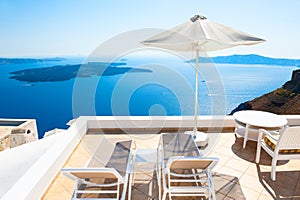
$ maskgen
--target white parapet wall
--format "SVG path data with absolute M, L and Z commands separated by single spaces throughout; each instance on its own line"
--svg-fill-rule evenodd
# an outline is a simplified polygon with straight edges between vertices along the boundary
M 2 164 L 4 161 L 15 160 L 14 164 L 17 165 L 22 166 L 22 161 L 26 163 L 27 169 L 12 183 L 10 187 L 6 187 L 5 191 L 0 189 L 0 199 L 10 200 L 13 199 L 40 199 L 65 163 L 78 144 L 89 129 L 140 129 L 163 128 L 188 128 L 193 127 L 193 116 L 81 116 L 74 121 L 68 129 L 54 135 L 45 138 L 38 141 L 26 144 L 12 149 L 14 152 L 9 151 L 0 152 L 0 160 Z M 236 125 L 233 116 L 199 116 L 198 123 L 198 128 L 209 127 L 207 128 L 221 127 L 232 128 Z M 37 147 L 41 146 L 45 148 L 39 157 L 28 164 L 29 160 L 22 160 L 22 154 L 26 153 L 22 149 L 28 149 Z M 287 115 L 286 117 L 290 126 L 300 125 L 300 115 Z M 2 165 L 0 173 L 4 175 L 6 173 L 12 173 L 10 164 L 6 169 L 4 164 Z M 0 187 L 8 182 L 1 181 Z M 36 145 L 39 143 L 43 143 L 44 141 L 45 145 Z M 28 154 L 26 157 L 30 157 Z
M 191 116 L 95 116 L 93 117 L 79 117 L 82 119 L 86 120 L 89 128 L 108 128 L 131 129 L 138 129 L 145 128 L 143 129 L 160 128 L 192 128 L 194 124 L 194 118 Z M 198 121 L 198 128 L 210 127 L 214 128 L 219 127 L 234 127 L 234 120 L 232 116 L 199 116 Z

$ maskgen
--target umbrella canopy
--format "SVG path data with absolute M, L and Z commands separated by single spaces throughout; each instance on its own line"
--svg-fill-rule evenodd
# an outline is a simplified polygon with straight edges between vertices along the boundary
M 194 124 L 194 134 L 197 130 L 198 102 L 198 67 L 199 63 L 198 60 L 199 55 L 199 51 L 211 51 L 224 49 L 229 48 L 240 45 L 250 45 L 260 43 L 265 41 L 265 40 L 220 24 L 209 20 L 205 16 L 196 15 L 186 22 L 171 29 L 149 38 L 141 42 L 143 45 L 156 47 L 170 50 L 175 51 L 195 51 L 196 55 L 196 80 L 195 95 Z
M 175 51 L 195 51 L 200 48 L 206 51 L 211 51 L 224 49 L 240 45 L 250 45 L 260 43 L 265 41 L 265 40 L 220 24 L 209 20 L 203 16 L 197 15 L 192 18 L 186 22 L 171 29 L 163 32 L 148 39 L 141 42 L 144 45 L 148 46 L 152 46 Z

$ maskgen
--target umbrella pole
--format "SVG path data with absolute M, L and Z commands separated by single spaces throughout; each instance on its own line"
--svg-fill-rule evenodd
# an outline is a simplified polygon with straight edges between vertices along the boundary
M 197 47 L 196 52 L 196 64 L 195 62 L 196 70 L 196 79 L 195 96 L 195 101 L 194 118 L 194 127 L 192 133 L 190 133 L 192 131 L 188 131 L 185 133 L 189 134 L 188 133 L 192 134 L 194 138 L 194 140 L 197 146 L 202 147 L 203 147 L 207 146 L 208 142 L 208 138 L 207 134 L 203 132 L 199 132 L 197 126 L 198 128 L 198 82 L 199 64 L 199 50 Z
M 196 70 L 195 75 L 196 73 L 195 81 L 196 79 L 195 88 L 195 98 L 194 115 L 194 129 L 193 127 L 194 136 L 195 136 L 197 131 L 199 130 L 197 129 L 198 123 L 198 76 L 199 60 L 199 50 L 197 47 L 196 52 L 196 64 L 195 62 L 196 67 L 195 72 Z

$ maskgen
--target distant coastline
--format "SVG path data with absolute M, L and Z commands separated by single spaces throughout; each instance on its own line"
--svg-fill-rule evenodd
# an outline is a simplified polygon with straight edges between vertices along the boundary
M 268 65 L 289 66 L 293 66 L 300 67 L 300 59 L 275 58 L 267 57 L 259 55 L 254 54 L 242 55 L 238 55 L 234 54 L 236 55 L 225 56 L 209 57 L 199 57 L 199 62 L 204 63 L 208 63 L 229 64 L 255 64 Z M 60 62 L 65 60 L 67 59 L 62 57 L 44 58 L 6 58 L 0 57 L 0 65 L 3 64 L 19 64 L 30 63 L 51 62 Z M 195 62 L 195 58 L 191 60 L 187 61 L 188 62 Z M 123 60 L 125 59 L 121 60 L 121 61 L 125 61 L 127 59 Z
M 151 70 L 136 68 L 128 67 L 124 67 L 128 64 L 123 60 L 119 62 L 110 63 L 102 62 L 90 62 L 86 64 L 56 65 L 51 67 L 41 68 L 28 69 L 10 72 L 10 79 L 15 79 L 21 81 L 32 83 L 33 82 L 44 82 L 65 81 L 77 77 L 104 76 L 110 76 L 119 74 L 123 74 L 129 72 L 151 72 Z M 199 57 L 199 63 L 235 64 L 246 64 L 251 65 L 260 64 L 258 65 L 287 66 L 300 67 L 300 59 L 272 58 L 254 54 L 247 55 L 241 55 L 221 56 L 209 58 L 210 57 Z M 55 57 L 53 58 L 0 58 L 0 64 L 28 64 L 32 63 L 53 62 L 61 62 L 67 59 L 60 57 Z M 193 59 L 186 62 L 195 62 L 195 59 Z
M 209 63 L 228 64 L 256 64 L 267 65 L 288 66 L 293 66 L 300 67 L 300 59 L 296 59 L 276 58 L 272 58 L 254 54 L 250 54 L 248 55 L 238 55 L 224 56 L 210 57 L 212 58 L 206 57 L 199 57 L 199 62 L 202 63 Z M 190 62 L 195 62 L 195 59 L 194 59 L 187 61 Z
M 60 62 L 65 60 L 67 59 L 59 57 L 55 57 L 53 58 L 39 58 L 41 59 L 33 58 L 0 58 L 0 64 L 26 64 L 33 63 L 50 62 Z

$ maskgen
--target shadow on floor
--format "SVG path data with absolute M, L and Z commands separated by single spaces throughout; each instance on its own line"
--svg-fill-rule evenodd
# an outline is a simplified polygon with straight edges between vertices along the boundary
M 231 199 L 246 200 L 246 198 L 242 190 L 241 186 L 237 177 L 232 176 L 224 174 L 217 173 L 213 173 L 213 178 L 216 194 L 217 199 Z M 158 187 L 156 175 L 156 174 L 155 170 L 152 174 L 152 177 L 148 176 L 148 179 L 142 179 L 135 181 L 132 192 L 132 199 L 143 200 L 156 199 L 154 200 L 159 199 L 158 196 Z M 172 199 L 177 200 L 188 200 L 199 199 L 199 197 L 172 197 Z M 168 200 L 168 194 L 167 196 L 166 200 L 167 198 Z
M 233 152 L 234 153 L 239 157 L 242 159 L 252 163 L 255 163 L 256 153 L 257 146 L 257 142 L 253 141 L 247 141 L 247 144 L 245 149 L 242 148 L 243 142 L 243 138 L 236 138 L 236 140 L 234 144 L 233 144 L 231 148 Z M 272 159 L 262 148 L 261 153 L 260 160 L 259 164 L 262 165 L 271 166 L 272 160 Z M 277 165 L 283 165 L 289 162 L 287 161 L 279 161 L 278 160 Z
M 237 177 L 232 176 L 224 174 L 216 173 L 213 176 L 214 185 L 215 185 L 216 196 L 218 200 L 225 199 L 231 199 L 246 200 L 246 198 L 242 190 L 242 188 Z
M 290 199 L 300 199 L 300 171 L 277 171 L 276 174 L 276 181 L 272 181 L 270 177 L 270 172 L 262 172 L 260 166 L 256 165 L 260 183 L 261 183 L 269 194 L 275 199 L 285 199 L 283 200 Z

